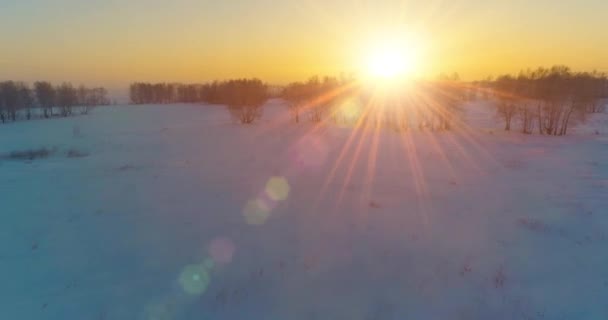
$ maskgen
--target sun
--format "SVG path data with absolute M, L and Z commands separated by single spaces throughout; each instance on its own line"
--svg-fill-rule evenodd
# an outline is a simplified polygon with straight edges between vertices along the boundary
M 369 55 L 367 63 L 367 73 L 372 77 L 386 80 L 403 78 L 406 77 L 411 76 L 415 66 L 415 60 L 411 52 L 408 52 L 407 49 L 397 46 L 382 46 L 374 49 Z
M 399 77 L 409 74 L 413 67 L 413 63 L 407 54 L 406 54 L 400 50 L 390 49 L 381 49 L 371 55 L 368 64 L 368 71 L 371 76 L 388 79 Z
M 383 82 L 407 79 L 414 76 L 420 64 L 419 53 L 419 47 L 414 42 L 401 39 L 396 40 L 392 39 L 383 39 L 380 41 L 375 41 L 368 44 L 363 61 L 363 69 L 368 79 L 374 81 L 382 80 Z

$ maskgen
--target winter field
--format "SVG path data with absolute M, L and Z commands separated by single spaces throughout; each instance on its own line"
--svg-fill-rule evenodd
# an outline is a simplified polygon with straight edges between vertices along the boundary
M 280 100 L 270 100 L 260 121 L 246 126 L 232 123 L 225 108 L 217 106 L 121 106 L 97 108 L 89 116 L 0 124 L 0 198 L 2 221 L 0 228 L 0 319 L 162 319 L 359 320 L 426 319 L 608 319 L 608 114 L 597 114 L 563 138 L 502 132 L 493 107 L 476 102 L 465 107 L 467 128 L 456 132 L 397 132 L 389 130 L 355 130 L 347 126 L 318 127 L 306 121 L 298 125 L 289 122 L 289 113 Z M 49 156 L 36 159 L 13 159 L 11 152 L 49 148 Z

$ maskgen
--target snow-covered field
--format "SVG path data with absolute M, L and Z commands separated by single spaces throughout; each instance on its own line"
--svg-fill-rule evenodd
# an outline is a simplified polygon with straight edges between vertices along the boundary
M 87 116 L 0 125 L 0 156 L 15 151 L 45 147 L 54 149 L 50 157 L 31 161 L 0 159 L 0 319 L 291 319 L 339 319 L 352 320 L 421 319 L 608 319 L 608 139 L 605 115 L 598 115 L 569 137 L 526 136 L 516 133 L 504 134 L 495 123 L 493 111 L 479 103 L 468 107 L 468 130 L 454 133 L 355 131 L 347 127 L 316 128 L 310 123 L 289 126 L 287 110 L 277 101 L 271 101 L 262 120 L 251 126 L 232 125 L 224 108 L 213 106 L 137 106 L 100 108 Z

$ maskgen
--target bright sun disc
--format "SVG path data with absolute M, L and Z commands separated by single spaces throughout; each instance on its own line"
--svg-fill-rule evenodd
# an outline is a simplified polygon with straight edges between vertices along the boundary
M 392 78 L 399 75 L 403 74 L 405 72 L 406 66 L 405 62 L 401 59 L 400 55 L 396 52 L 387 51 L 385 52 L 380 52 L 373 55 L 370 60 L 370 72 L 373 76 L 385 78 Z
M 412 77 L 419 67 L 417 61 L 419 46 L 413 38 L 403 37 L 386 38 L 374 41 L 363 52 L 367 52 L 363 60 L 365 72 L 370 80 L 390 80 L 390 81 Z

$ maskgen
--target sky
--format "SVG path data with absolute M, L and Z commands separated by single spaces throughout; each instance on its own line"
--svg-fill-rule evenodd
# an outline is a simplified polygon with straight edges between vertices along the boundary
M 509 1 L 449 0 L 210 0 L 0 0 L 0 80 L 10 79 L 29 82 L 41 79 L 117 87 L 136 81 L 198 82 L 236 77 L 258 77 L 270 83 L 280 84 L 305 79 L 316 74 L 361 73 L 365 53 L 380 42 L 398 39 L 416 54 L 416 76 L 433 77 L 440 73 L 458 72 L 462 78 L 472 80 L 507 72 L 512 73 L 531 67 L 565 64 L 576 70 L 593 70 L 608 71 L 608 29 L 606 25 L 608 1 L 602 0 L 513 0 Z

